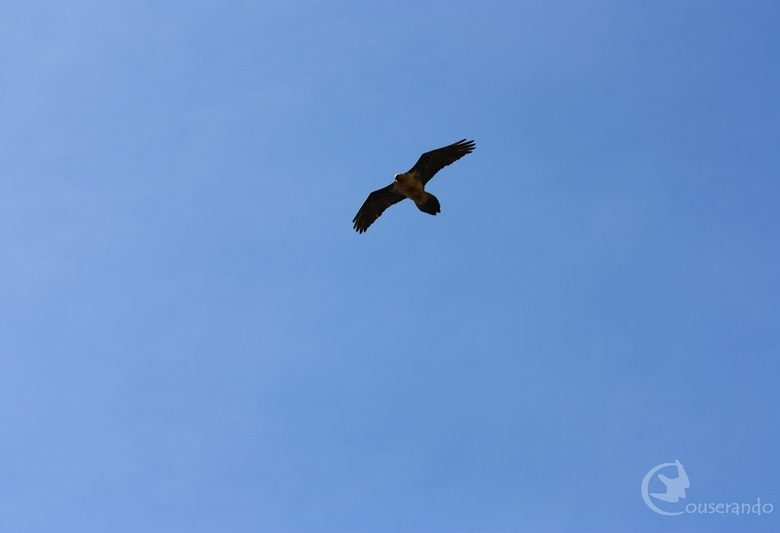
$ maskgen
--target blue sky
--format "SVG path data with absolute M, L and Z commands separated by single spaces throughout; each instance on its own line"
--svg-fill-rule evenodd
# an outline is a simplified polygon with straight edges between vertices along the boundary
M 780 346 L 780 213 L 779 3 L 773 2 L 314 2 L 42 2 L 4 2 L 0 28 L 0 524 L 2 532 L 221 532 L 777 531 L 780 512 L 777 393 Z M 478 149 L 429 182 L 443 209 L 434 219 L 405 202 L 386 212 L 364 236 L 353 233 L 350 221 L 368 192 L 385 185 L 424 151 L 466 137 L 476 139 Z M 639 484 L 650 467 L 678 458 L 691 481 L 686 502 L 773 502 L 778 511 L 765 516 L 657 516 L 642 501 Z

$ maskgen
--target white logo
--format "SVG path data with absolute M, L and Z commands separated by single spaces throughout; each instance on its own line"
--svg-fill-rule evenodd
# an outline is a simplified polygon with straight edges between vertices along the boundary
M 649 470 L 643 478 L 641 486 L 641 495 L 646 505 L 656 513 L 666 516 L 675 516 L 683 514 L 721 514 L 744 515 L 760 515 L 773 513 L 774 505 L 769 502 L 762 503 L 760 498 L 756 498 L 756 502 L 681 502 L 686 496 L 686 491 L 690 486 L 689 478 L 683 465 L 678 459 L 673 462 L 659 464 Z
M 690 487 L 690 482 L 683 466 L 678 459 L 673 463 L 663 463 L 654 467 L 644 476 L 641 487 L 642 497 L 647 506 L 655 512 L 662 515 L 671 516 L 683 514 L 684 510 L 674 511 L 669 511 L 661 509 L 655 504 L 651 498 L 671 503 L 678 503 L 680 499 L 686 497 L 686 489 Z M 656 477 L 665 485 L 665 492 L 649 492 L 650 482 Z M 665 469 L 670 469 L 676 467 L 676 476 L 671 478 L 659 472 Z

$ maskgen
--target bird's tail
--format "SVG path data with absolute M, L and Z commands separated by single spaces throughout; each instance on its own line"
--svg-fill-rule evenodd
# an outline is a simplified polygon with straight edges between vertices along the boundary
M 422 211 L 432 215 L 435 215 L 441 211 L 441 207 L 439 202 L 437 198 L 432 194 L 426 192 L 424 200 L 421 202 L 416 202 L 417 207 Z

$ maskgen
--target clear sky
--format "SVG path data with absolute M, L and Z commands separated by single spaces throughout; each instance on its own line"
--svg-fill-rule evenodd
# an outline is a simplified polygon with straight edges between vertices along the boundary
M 2 2 L 0 21 L 0 532 L 279 532 L 778 531 L 780 527 L 778 376 L 780 372 L 780 103 L 780 3 L 774 1 L 406 2 L 25 0 Z M 351 220 L 367 193 L 385 185 L 423 152 L 463 138 L 476 139 L 477 151 L 442 171 L 428 185 L 443 204 L 439 217 L 422 214 L 408 201 L 391 208 L 362 236 L 352 231 Z M 639 485 L 649 468 L 679 458 L 691 480 L 686 502 L 772 502 L 778 510 L 767 516 L 657 515 L 644 504 Z

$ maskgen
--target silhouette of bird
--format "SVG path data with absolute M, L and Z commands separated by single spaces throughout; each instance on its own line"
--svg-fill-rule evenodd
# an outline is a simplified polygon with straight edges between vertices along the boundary
M 660 473 L 658 477 L 666 487 L 666 492 L 662 493 L 651 493 L 652 496 L 660 500 L 672 503 L 678 502 L 680 498 L 686 498 L 685 491 L 690 485 L 689 479 L 683 465 L 677 460 L 674 461 L 677 468 L 677 478 L 670 478 Z
M 372 223 L 390 206 L 406 198 L 411 199 L 421 211 L 433 215 L 440 212 L 440 202 L 435 196 L 425 190 L 425 186 L 439 170 L 470 153 L 476 148 L 473 140 L 463 139 L 452 144 L 422 154 L 417 162 L 409 171 L 395 175 L 394 182 L 383 188 L 371 192 L 353 219 L 353 227 L 359 233 L 365 232 Z

